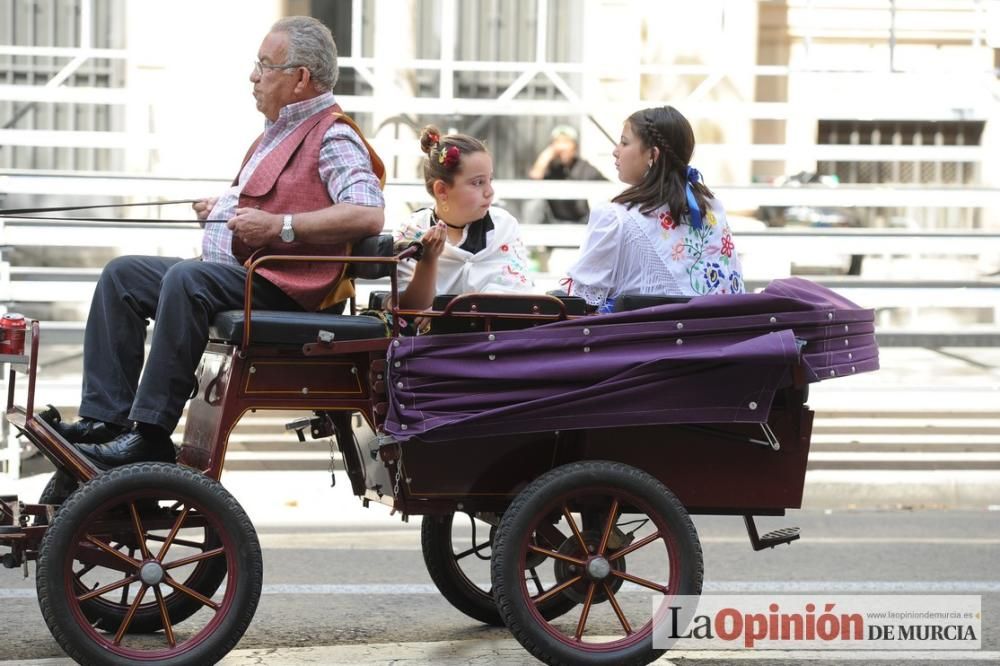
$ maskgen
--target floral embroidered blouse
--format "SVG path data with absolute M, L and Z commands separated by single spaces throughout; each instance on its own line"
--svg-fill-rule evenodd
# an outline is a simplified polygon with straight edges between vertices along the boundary
M 586 235 L 579 257 L 569 270 L 571 294 L 583 297 L 590 304 L 600 307 L 622 294 L 690 296 L 745 292 L 741 265 L 723 207 L 716 199 L 710 199 L 701 229 L 692 228 L 687 217 L 675 221 L 666 205 L 644 216 L 635 205 L 630 209 L 618 203 L 602 204 L 591 211 Z

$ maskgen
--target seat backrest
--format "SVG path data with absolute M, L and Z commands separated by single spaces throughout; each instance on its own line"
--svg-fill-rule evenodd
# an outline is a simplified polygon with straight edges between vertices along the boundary
M 478 304 L 475 299 L 464 299 L 453 307 L 452 312 L 465 313 L 476 311 L 483 313 L 558 315 L 559 311 L 558 305 L 552 302 L 550 298 L 540 297 L 536 300 L 519 296 L 507 298 L 492 296 Z M 449 317 L 436 317 L 431 320 L 431 334 L 483 331 L 485 327 L 485 318 Z M 500 316 L 492 318 L 491 330 L 512 330 L 526 328 L 546 322 L 527 319 L 506 319 Z M 563 303 L 567 315 L 582 315 L 586 313 L 586 304 L 583 298 L 575 297 L 558 297 Z M 442 312 L 456 295 L 437 295 L 434 299 L 432 309 Z
M 352 257 L 391 257 L 395 255 L 393 237 L 387 233 L 374 236 L 369 236 L 354 244 L 352 248 Z M 394 268 L 394 263 L 354 263 L 349 265 L 349 273 L 352 278 L 371 280 L 379 279 L 391 275 Z
M 669 296 L 647 295 L 621 295 L 615 298 L 613 312 L 619 312 L 635 310 L 658 305 L 685 303 L 692 299 L 688 296 Z

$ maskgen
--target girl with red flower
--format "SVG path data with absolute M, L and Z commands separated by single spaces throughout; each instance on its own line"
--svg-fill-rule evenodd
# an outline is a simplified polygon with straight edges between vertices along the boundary
M 425 246 L 421 262 L 405 262 L 398 267 L 400 306 L 406 309 L 423 309 L 430 307 L 436 294 L 531 292 L 534 285 L 527 272 L 527 252 L 521 239 L 517 220 L 506 211 L 493 206 L 493 167 L 491 155 L 479 140 L 464 134 L 442 135 L 436 127 L 428 126 L 421 132 L 421 148 L 427 157 L 422 161 L 426 189 L 435 202 L 433 208 L 417 210 L 396 232 L 396 240 L 418 240 Z

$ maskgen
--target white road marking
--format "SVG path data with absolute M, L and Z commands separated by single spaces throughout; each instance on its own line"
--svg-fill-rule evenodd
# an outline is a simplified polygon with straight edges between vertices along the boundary
M 292 533 L 261 532 L 258 536 L 262 547 L 266 549 L 391 550 L 420 550 L 420 532 L 415 527 L 403 529 Z M 1000 545 L 1000 538 L 978 537 L 934 537 L 930 536 L 900 537 L 883 536 L 873 537 L 829 537 L 804 535 L 794 546 L 815 545 L 942 545 L 983 546 Z M 700 541 L 704 544 L 745 544 L 749 539 L 745 536 L 701 536 Z M 462 535 L 465 540 L 470 535 Z
M 960 593 L 964 594 L 983 593 L 1000 593 L 1000 581 L 705 581 L 703 588 L 704 593 L 732 592 L 749 593 L 773 592 L 778 593 L 818 592 L 835 593 Z M 387 596 L 441 594 L 433 584 L 413 583 L 373 583 L 369 584 L 272 584 L 263 586 L 262 594 L 376 596 Z M 35 588 L 16 588 L 12 589 L 0 589 L 0 599 L 35 599 L 36 593 Z M 480 587 L 489 588 L 489 583 L 479 582 Z M 645 588 L 634 586 L 636 591 L 641 591 Z

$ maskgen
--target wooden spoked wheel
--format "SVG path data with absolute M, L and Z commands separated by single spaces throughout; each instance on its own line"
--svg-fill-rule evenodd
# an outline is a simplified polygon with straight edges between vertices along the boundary
M 82 663 L 124 664 L 156 662 L 166 664 L 214 663 L 228 653 L 244 633 L 255 612 L 261 589 L 262 565 L 260 549 L 254 528 L 238 503 L 219 483 L 193 470 L 178 465 L 141 463 L 115 469 L 82 486 L 60 508 L 47 532 L 40 549 L 37 582 L 40 607 L 52 634 L 70 657 Z
M 480 622 L 494 626 L 504 626 L 504 622 L 496 606 L 490 576 L 490 565 L 499 515 L 472 515 L 463 513 L 450 513 L 442 515 L 425 515 L 422 522 L 422 548 L 425 565 L 434 584 L 449 603 L 464 614 Z M 570 611 L 578 602 L 566 596 L 559 595 L 542 606 L 541 611 L 548 620 Z M 566 538 L 550 524 L 543 532 L 535 535 L 535 542 L 550 548 L 558 547 Z M 543 561 L 543 557 L 530 557 L 525 563 L 527 576 L 537 578 L 534 568 Z
M 681 502 L 658 481 L 644 472 L 620 463 L 590 460 L 557 468 L 536 479 L 517 496 L 500 521 L 492 563 L 492 578 L 499 611 L 515 637 L 530 652 L 548 664 L 647 664 L 664 652 L 653 648 L 653 621 L 667 616 L 668 601 L 676 595 L 700 595 L 703 572 L 702 554 L 695 528 Z M 547 601 L 560 595 L 579 601 L 577 609 L 557 619 L 547 619 L 540 610 Z M 553 524 L 568 537 L 557 549 L 539 545 L 532 536 L 541 528 Z M 524 576 L 526 560 L 540 557 L 546 561 L 534 569 L 549 572 L 540 580 Z

